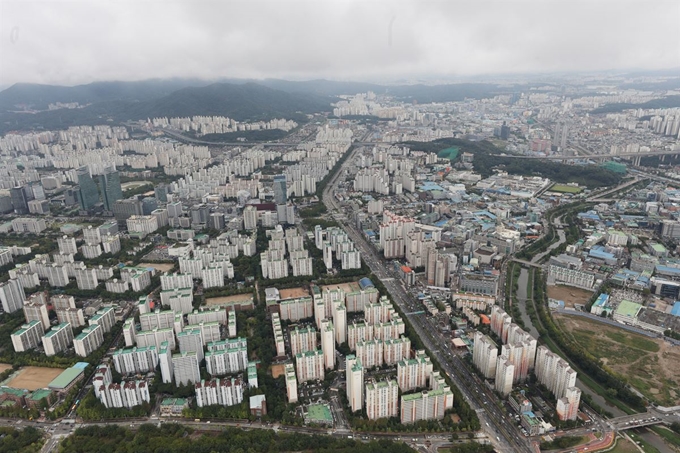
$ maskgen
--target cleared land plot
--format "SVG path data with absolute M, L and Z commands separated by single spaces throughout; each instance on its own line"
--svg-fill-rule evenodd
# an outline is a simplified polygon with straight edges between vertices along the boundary
M 321 287 L 322 291 L 327 289 L 331 290 L 340 289 L 346 293 L 348 293 L 361 290 L 358 282 L 349 282 L 347 283 L 336 284 L 328 285 L 322 285 Z
M 151 267 L 161 272 L 167 272 L 174 268 L 174 264 L 172 263 L 141 263 L 140 262 L 139 267 Z
M 565 302 L 565 307 L 574 307 L 574 304 L 585 304 L 589 301 L 593 294 L 593 292 L 573 287 L 562 285 L 547 285 L 547 291 L 548 297 L 558 300 L 561 300 Z
M 638 453 L 639 451 L 631 442 L 626 439 L 622 438 L 618 438 L 616 445 L 609 453 Z
M 32 391 L 41 388 L 45 388 L 50 382 L 64 371 L 64 369 L 54 368 L 29 366 L 21 369 L 6 385 L 11 388 L 24 389 Z
M 297 298 L 309 296 L 309 292 L 305 288 L 300 287 L 296 288 L 279 289 L 280 298 L 283 299 Z
M 12 365 L 8 364 L 0 363 L 0 373 L 2 373 L 7 370 L 12 368 Z
M 579 187 L 576 187 L 559 184 L 556 184 L 548 190 L 551 192 L 566 193 L 580 193 L 583 189 Z
M 273 377 L 275 379 L 285 374 L 285 365 L 283 364 L 275 364 L 271 366 L 271 373 Z
M 245 302 L 253 300 L 253 293 L 244 293 L 230 296 L 226 296 L 216 297 L 206 299 L 206 305 L 211 306 L 226 304 L 231 303 Z
M 121 184 L 121 188 L 123 191 L 143 186 L 147 184 L 151 184 L 150 182 L 146 181 L 130 181 Z
M 680 401 L 680 388 L 677 377 L 680 373 L 680 347 L 675 347 L 662 340 L 650 338 L 580 317 L 563 315 L 553 315 L 565 332 L 569 333 L 588 353 L 601 360 L 604 365 L 627 380 L 635 388 L 653 401 L 665 406 L 676 406 Z

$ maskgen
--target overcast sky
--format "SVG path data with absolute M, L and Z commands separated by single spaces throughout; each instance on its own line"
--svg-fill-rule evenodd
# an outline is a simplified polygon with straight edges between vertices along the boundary
M 108 0 L 67 1 L 0 0 L 0 85 L 28 82 L 70 85 L 100 80 L 135 80 L 172 77 L 223 78 L 266 78 L 359 80 L 384 81 L 415 77 L 448 77 L 497 74 L 628 69 L 658 69 L 680 67 L 680 1 L 556 0 L 438 1 L 284 1 L 188 1 Z

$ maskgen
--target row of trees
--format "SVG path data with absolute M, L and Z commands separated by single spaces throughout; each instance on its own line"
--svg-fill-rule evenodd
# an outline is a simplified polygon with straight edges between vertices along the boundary
M 357 440 L 338 437 L 314 435 L 277 433 L 270 430 L 244 430 L 233 428 L 227 428 L 217 434 L 195 434 L 192 429 L 178 424 L 165 423 L 158 427 L 149 424 L 140 426 L 136 432 L 115 425 L 103 427 L 95 426 L 77 429 L 74 434 L 63 441 L 60 448 L 60 452 L 77 453 L 88 453 L 94 451 L 101 453 L 128 453 L 147 452 L 182 453 L 205 452 L 242 453 L 271 453 L 297 451 L 324 453 L 405 453 L 414 451 L 402 443 L 397 443 L 387 440 L 372 441 L 367 444 Z
M 601 362 L 566 334 L 556 325 L 549 312 L 547 305 L 547 298 L 545 292 L 545 278 L 539 271 L 535 271 L 534 288 L 534 306 L 539 322 L 534 324 L 541 336 L 548 336 L 570 360 L 575 365 L 582 371 L 607 390 L 605 397 L 617 399 L 637 411 L 645 411 L 645 405 L 643 400 L 629 389 L 626 381 L 605 368 Z
M 40 430 L 33 427 L 27 426 L 20 430 L 10 427 L 0 427 L 0 451 L 4 452 L 23 453 L 36 453 L 40 451 L 44 441 L 43 435 Z

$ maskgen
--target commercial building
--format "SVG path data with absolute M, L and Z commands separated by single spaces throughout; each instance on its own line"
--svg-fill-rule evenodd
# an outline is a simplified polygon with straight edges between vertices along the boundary
M 99 194 L 96 183 L 95 183 L 87 166 L 84 166 L 77 169 L 76 172 L 79 189 L 79 200 L 81 209 L 85 211 L 92 209 L 99 201 Z
M 99 175 L 99 186 L 101 189 L 102 200 L 104 205 L 104 209 L 108 211 L 112 211 L 114 202 L 123 199 L 122 189 L 119 174 L 116 170 L 115 166 L 107 166 L 104 170 L 102 174 Z

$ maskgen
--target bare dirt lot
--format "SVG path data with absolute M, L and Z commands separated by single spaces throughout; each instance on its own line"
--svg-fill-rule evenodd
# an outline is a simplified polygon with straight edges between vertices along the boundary
M 282 299 L 299 298 L 309 296 L 309 292 L 305 288 L 299 287 L 298 288 L 294 288 L 280 289 L 279 291 L 281 300 Z
M 280 376 L 285 374 L 285 365 L 283 364 L 276 364 L 271 366 L 271 372 L 272 376 L 276 379 Z
M 321 286 L 322 291 L 328 288 L 329 290 L 340 289 L 346 293 L 357 291 L 361 290 L 358 282 L 350 282 L 348 283 L 335 284 L 329 285 L 325 285 Z
M 9 364 L 0 363 L 0 373 L 1 373 L 11 368 L 13 367 L 11 366 L 13 365 Z
M 573 287 L 562 285 L 548 285 L 547 288 L 548 297 L 553 299 L 565 301 L 565 307 L 574 307 L 574 304 L 585 304 L 589 301 L 593 294 L 593 292 Z
M 55 378 L 65 370 L 57 368 L 41 367 L 29 366 L 21 369 L 13 379 L 7 383 L 7 386 L 12 388 L 25 389 L 32 391 L 40 388 L 44 388 Z
M 595 357 L 601 360 L 603 364 L 614 372 L 625 377 L 628 382 L 647 397 L 665 406 L 673 406 L 680 403 L 680 386 L 677 378 L 680 374 L 680 347 L 671 345 L 665 341 L 636 334 L 618 328 L 575 316 L 561 315 L 554 315 L 554 318 L 566 332 L 570 333 L 576 341 Z
M 172 263 L 141 263 L 140 262 L 139 267 L 151 267 L 155 269 L 160 272 L 167 272 L 174 268 L 174 264 Z
M 252 301 L 253 297 L 253 293 L 247 293 L 243 294 L 239 294 L 230 296 L 226 296 L 216 297 L 206 299 L 206 305 L 211 306 L 219 305 L 238 302 L 243 302 Z

